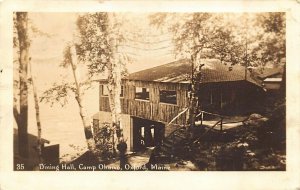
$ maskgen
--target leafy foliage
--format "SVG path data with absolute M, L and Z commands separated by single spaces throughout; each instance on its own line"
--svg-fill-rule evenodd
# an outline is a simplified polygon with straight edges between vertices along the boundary
M 280 12 L 264 14 L 259 14 L 259 15 L 256 22 L 258 26 L 262 28 L 264 33 L 261 38 L 259 42 L 259 46 L 260 48 L 256 51 L 260 51 L 261 56 L 260 59 L 263 63 L 268 62 L 272 62 L 274 66 L 278 66 L 278 65 L 283 57 L 284 59 L 286 55 L 286 45 L 285 47 L 286 41 L 285 37 L 286 27 L 285 14 Z
M 105 66 L 109 63 L 112 55 L 112 49 L 109 43 L 109 37 L 108 39 L 109 34 L 108 27 L 108 17 L 107 13 L 96 13 L 92 14 L 88 14 L 84 15 L 78 17 L 77 24 L 79 32 L 80 43 L 78 44 L 76 48 L 78 55 L 79 59 L 83 62 L 89 62 L 88 67 L 92 76 L 95 73 L 101 73 L 105 70 Z
M 72 60 L 71 49 L 70 51 L 71 47 L 71 44 L 67 44 L 63 51 L 63 60 L 60 65 L 60 66 L 65 68 L 69 67 Z
M 43 92 L 43 94 L 40 99 L 41 102 L 51 103 L 51 105 L 52 107 L 54 103 L 58 103 L 62 106 L 64 106 L 68 101 L 68 97 L 70 93 L 70 92 L 75 93 L 76 90 L 74 84 L 64 83 L 65 84 L 60 84 L 54 83 L 52 87 L 49 89 Z
M 272 63 L 275 67 L 279 64 L 282 58 L 285 58 L 285 13 L 277 13 L 230 13 L 159 13 L 150 16 L 151 24 L 161 28 L 167 29 L 174 34 L 173 41 L 176 48 L 176 55 L 185 58 L 190 58 L 195 55 L 194 59 L 199 62 L 203 58 L 217 58 L 223 63 L 232 65 L 237 64 L 259 67 L 258 66 L 264 67 L 268 63 Z
M 96 143 L 96 147 L 98 151 L 99 156 L 104 160 L 106 160 L 112 158 L 114 153 L 114 144 L 115 144 L 113 136 L 114 134 L 114 130 L 111 126 L 111 125 L 107 123 L 103 123 L 102 126 L 96 129 L 94 127 L 94 138 Z
M 79 60 L 82 62 L 86 63 L 89 70 L 89 75 L 92 76 L 102 73 L 106 70 L 113 61 L 112 59 L 117 55 L 117 59 L 119 59 L 118 64 L 122 64 L 122 75 L 126 74 L 126 64 L 131 62 L 131 58 L 125 54 L 118 51 L 118 44 L 125 41 L 125 36 L 120 30 L 122 23 L 122 18 L 117 18 L 115 19 L 112 27 L 108 20 L 114 18 L 109 17 L 108 12 L 100 12 L 96 13 L 86 14 L 79 16 L 77 21 L 79 42 L 77 44 L 76 48 Z M 116 40 L 116 44 L 112 44 L 112 39 Z
M 61 104 L 59 105 L 64 106 L 68 103 L 68 100 L 71 96 L 75 94 L 76 90 L 75 84 L 74 83 L 70 83 L 63 81 L 59 84 L 55 83 L 52 84 L 52 87 L 43 92 L 43 93 L 40 98 L 40 102 L 50 103 L 52 107 L 55 103 Z M 85 81 L 80 83 L 80 85 L 83 89 L 83 91 L 88 90 L 90 87 L 91 89 L 91 81 L 87 80 Z M 84 92 L 81 93 L 84 94 Z

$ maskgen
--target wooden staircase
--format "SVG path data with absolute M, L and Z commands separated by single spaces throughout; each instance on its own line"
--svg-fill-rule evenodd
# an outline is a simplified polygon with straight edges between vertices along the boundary
M 187 129 L 186 127 L 181 127 L 177 129 L 176 129 L 166 137 L 164 139 L 162 143 L 154 149 L 154 150 L 149 161 L 149 162 L 166 163 L 170 162 L 171 160 L 182 159 L 189 159 L 192 155 L 191 156 L 192 151 L 191 149 L 193 144 L 197 143 L 207 135 L 210 131 L 214 130 L 217 126 L 222 125 L 222 119 L 218 121 L 212 126 L 206 127 L 200 127 L 198 126 L 194 128 L 194 130 L 198 130 L 197 134 L 199 135 L 192 137 L 190 137 L 190 133 Z M 219 135 L 223 132 L 218 130 L 217 132 Z
M 211 132 L 215 131 L 216 135 L 219 136 L 223 133 L 222 127 L 223 121 L 223 117 L 217 114 L 209 113 L 202 110 L 196 117 L 199 122 L 194 127 L 192 132 L 187 130 L 187 127 L 181 127 L 176 129 L 166 137 L 165 137 L 163 141 L 160 145 L 155 148 L 150 158 L 149 163 L 167 163 L 177 158 L 182 159 L 188 159 L 191 157 L 192 149 L 193 144 L 197 144 L 201 140 L 206 138 L 210 136 Z M 204 114 L 218 117 L 220 119 L 210 125 L 206 125 L 204 122 Z M 187 108 L 180 113 L 173 119 L 172 119 L 168 125 L 170 124 L 177 118 L 187 110 Z M 217 127 L 220 127 L 220 130 L 216 130 Z M 193 136 L 194 137 L 189 136 L 193 133 Z
M 169 136 L 165 138 L 160 148 L 161 148 L 161 151 L 165 154 L 176 155 L 177 149 L 183 145 L 188 142 L 188 134 L 186 128 L 182 127 L 184 128 L 180 128 L 172 132 Z
M 160 146 L 157 146 L 153 152 L 152 159 L 155 159 L 156 162 L 161 163 L 166 163 L 173 159 L 180 158 L 187 156 L 189 151 L 186 145 L 190 144 L 189 143 L 189 134 L 186 128 L 182 127 L 175 130 L 170 134 L 166 137 L 164 139 Z M 151 157 L 149 161 L 151 162 Z

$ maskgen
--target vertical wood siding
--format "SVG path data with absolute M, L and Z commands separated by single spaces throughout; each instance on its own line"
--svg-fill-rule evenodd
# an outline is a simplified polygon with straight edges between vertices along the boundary
M 142 118 L 166 123 L 170 122 L 173 118 L 185 108 L 187 107 L 187 99 L 186 95 L 188 86 L 187 84 L 165 83 L 154 82 L 136 81 L 131 81 L 123 80 L 124 96 L 125 97 L 121 98 L 122 113 Z M 176 91 L 177 97 L 177 105 L 170 104 L 164 103 L 160 103 L 159 96 L 159 90 L 171 90 Z M 149 88 L 149 101 L 143 100 L 135 100 L 135 87 L 142 87 Z M 99 92 L 100 111 L 110 111 L 109 104 L 109 100 L 107 96 L 102 96 L 102 89 L 100 85 Z M 176 119 L 174 123 L 179 125 L 185 124 L 187 115 L 183 115 Z

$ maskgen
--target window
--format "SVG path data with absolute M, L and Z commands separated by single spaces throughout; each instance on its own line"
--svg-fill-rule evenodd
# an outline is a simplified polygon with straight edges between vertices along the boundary
M 104 96 L 108 96 L 108 94 L 109 94 L 107 85 L 101 85 L 102 90 L 102 94 L 100 95 Z
M 104 96 L 108 96 L 109 93 L 107 85 L 101 85 L 102 90 L 102 94 L 100 95 Z M 124 93 L 124 88 L 125 87 L 121 86 L 121 90 L 120 97 L 123 97 Z
M 177 98 L 176 91 L 170 91 L 164 90 L 160 90 L 160 102 L 172 104 L 177 104 Z
M 124 95 L 124 86 L 121 86 L 121 90 L 120 97 L 123 97 Z
M 135 99 L 148 100 L 149 100 L 149 88 L 145 88 L 137 87 L 135 89 Z

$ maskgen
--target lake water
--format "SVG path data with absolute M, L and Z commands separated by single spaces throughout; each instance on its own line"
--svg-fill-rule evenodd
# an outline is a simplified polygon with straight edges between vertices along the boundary
M 86 150 L 86 144 L 83 125 L 79 113 L 79 107 L 73 95 L 68 98 L 68 104 L 62 107 L 60 104 L 54 104 L 51 108 L 51 104 L 47 104 L 42 102 L 39 103 L 40 111 L 40 116 L 42 128 L 42 138 L 49 140 L 51 144 L 60 144 L 60 157 L 64 157 L 60 160 L 68 160 L 77 156 Z M 61 75 L 66 75 L 68 70 L 63 70 L 56 65 L 58 64 L 48 64 L 43 63 L 34 65 L 33 72 L 35 79 L 36 87 L 38 91 L 38 96 L 40 97 L 43 91 L 49 88 L 53 82 L 59 83 L 62 80 L 70 80 L 73 78 L 63 77 Z M 92 88 L 87 91 L 84 96 L 85 106 L 88 116 L 92 117 L 98 110 L 99 105 L 98 86 L 96 83 Z M 33 93 L 30 87 L 29 100 L 28 132 L 33 135 L 37 136 L 37 132 Z

